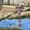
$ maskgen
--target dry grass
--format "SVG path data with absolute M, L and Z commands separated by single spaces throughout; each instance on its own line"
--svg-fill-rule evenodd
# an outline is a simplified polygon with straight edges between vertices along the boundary
M 2 9 L 0 8 L 1 9 L 0 14 L 0 18 L 3 18 L 9 16 L 7 15 L 11 15 L 11 17 L 16 17 L 17 15 L 18 14 L 14 12 L 16 12 L 16 8 L 15 10 L 16 6 L 11 6 L 7 7 L 3 6 Z M 20 14 L 20 18 L 22 16 L 29 16 L 30 18 L 30 11 L 25 11 L 27 12 L 23 12 Z

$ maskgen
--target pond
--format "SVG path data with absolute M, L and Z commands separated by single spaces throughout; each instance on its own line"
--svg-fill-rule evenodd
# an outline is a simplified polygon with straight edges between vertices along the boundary
M 0 28 L 10 28 L 15 26 L 19 26 L 16 24 L 18 24 L 18 20 L 16 19 L 12 19 L 8 20 L 10 19 L 6 19 L 1 21 L 0 22 Z
M 7 19 L 0 21 L 0 28 L 6 28 L 9 27 L 7 28 L 11 27 L 18 26 L 18 22 L 19 24 L 18 20 L 20 19 Z M 30 30 L 30 18 L 23 18 L 25 19 L 21 19 L 22 29 L 23 30 Z
M 22 20 L 22 30 L 30 30 L 30 18 L 25 18 L 23 19 Z

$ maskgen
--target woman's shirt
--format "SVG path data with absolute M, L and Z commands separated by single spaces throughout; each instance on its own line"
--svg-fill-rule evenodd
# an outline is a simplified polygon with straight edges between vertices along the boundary
M 22 11 L 23 13 L 23 9 L 20 7 L 18 7 L 17 9 L 17 13 L 19 16 Z

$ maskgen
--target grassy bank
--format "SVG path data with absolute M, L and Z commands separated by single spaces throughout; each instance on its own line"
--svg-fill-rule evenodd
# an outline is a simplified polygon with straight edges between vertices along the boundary
M 0 30 L 19 30 L 18 28 L 13 28 L 11 29 L 11 28 L 0 28 Z M 20 30 L 22 30 L 20 29 Z
M 10 18 L 6 17 L 1 19 L 0 20 L 9 19 L 21 19 L 26 18 L 30 18 L 30 17 L 25 17 L 27 16 L 17 17 L 19 16 L 16 17 L 12 18 L 14 17 Z

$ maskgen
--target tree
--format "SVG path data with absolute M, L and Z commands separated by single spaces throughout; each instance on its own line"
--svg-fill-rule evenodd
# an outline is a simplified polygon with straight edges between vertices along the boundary
M 10 0 L 8 0 L 7 3 L 9 6 L 10 4 Z
M 29 7 L 29 3 L 28 1 L 28 5 Z
M 3 0 L 1 0 L 0 3 L 0 10 L 2 10 Z
M 14 2 L 13 0 L 13 4 L 14 6 Z
M 3 0 L 1 0 L 0 4 L 2 7 L 3 3 Z

